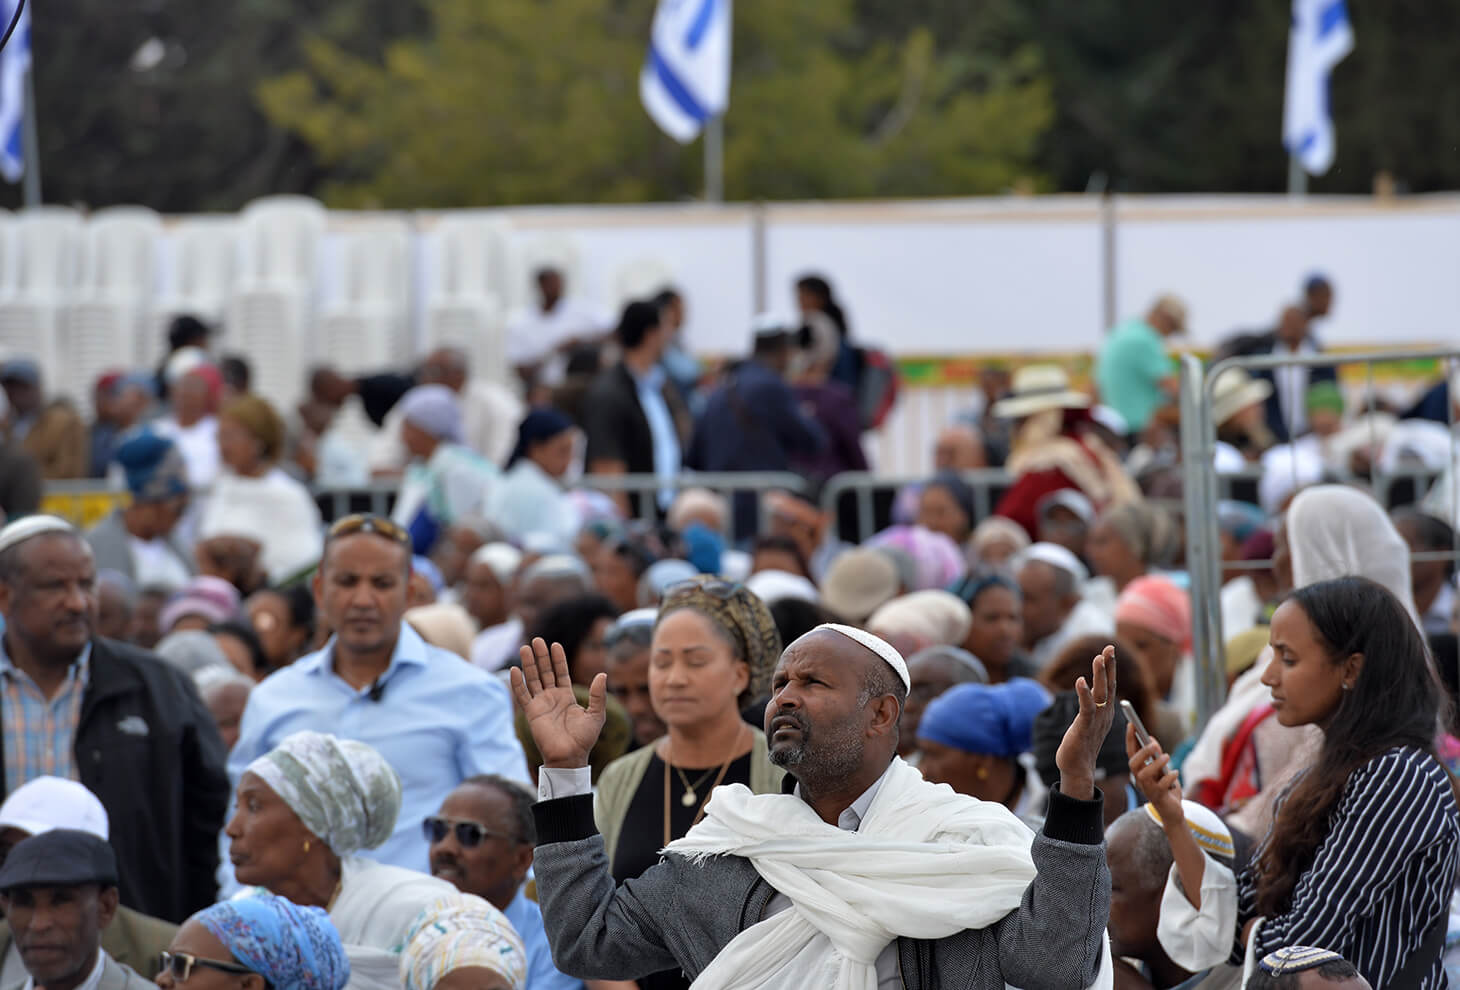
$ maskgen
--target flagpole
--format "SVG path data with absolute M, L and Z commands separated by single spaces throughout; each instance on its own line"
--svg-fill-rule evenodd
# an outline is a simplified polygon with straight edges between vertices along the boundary
M 723 203 L 723 114 L 717 114 L 707 119 L 703 132 L 704 158 L 704 198 L 707 203 Z
M 23 201 L 27 208 L 39 207 L 42 203 L 42 192 L 35 96 L 32 71 L 27 71 L 25 75 L 24 94 L 23 148 L 24 162 L 23 185 Z
M 1288 180 L 1288 195 L 1295 197 L 1304 197 L 1307 192 L 1307 174 L 1298 156 L 1290 153 L 1289 157 Z

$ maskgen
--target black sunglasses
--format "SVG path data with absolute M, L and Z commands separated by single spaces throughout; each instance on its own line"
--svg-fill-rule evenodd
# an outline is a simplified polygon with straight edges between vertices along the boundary
M 189 978 L 194 968 L 199 966 L 225 972 L 243 975 L 255 973 L 255 971 L 236 963 L 224 962 L 198 957 L 192 954 L 163 951 L 160 955 L 162 970 L 170 973 L 173 980 L 178 983 L 185 983 Z
M 422 831 L 427 843 L 434 844 L 441 842 L 450 834 L 454 833 L 457 842 L 465 849 L 475 848 L 488 838 L 498 838 L 510 841 L 516 841 L 513 836 L 490 830 L 479 823 L 466 820 L 456 820 L 433 816 L 424 819 L 422 823 Z

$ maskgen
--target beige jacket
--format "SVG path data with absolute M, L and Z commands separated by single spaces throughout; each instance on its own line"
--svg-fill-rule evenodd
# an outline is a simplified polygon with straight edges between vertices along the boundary
M 611 867 L 624 819 L 628 809 L 647 772 L 657 741 L 617 759 L 605 768 L 598 782 L 595 804 L 595 820 L 604 840 Z M 750 755 L 750 789 L 757 794 L 780 793 L 784 771 L 770 763 L 767 742 L 763 732 L 752 727 L 753 739 Z

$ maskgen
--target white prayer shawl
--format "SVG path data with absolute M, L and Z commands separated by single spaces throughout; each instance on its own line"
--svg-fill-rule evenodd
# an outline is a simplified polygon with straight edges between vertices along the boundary
M 740 932 L 695 980 L 693 990 L 755 990 L 794 986 L 876 990 L 876 958 L 898 937 L 932 940 L 994 925 L 1017 907 L 1036 873 L 1030 852 L 1032 832 L 1004 807 L 958 795 L 945 785 L 931 785 L 901 759 L 895 759 L 857 832 L 849 832 L 823 822 L 806 802 L 794 795 L 754 795 L 741 784 L 717 788 L 707 807 L 705 820 L 664 851 L 694 859 L 727 854 L 747 858 L 769 885 L 792 901 L 793 907 Z M 1095 988 L 1111 988 L 1113 978 L 1107 946 Z

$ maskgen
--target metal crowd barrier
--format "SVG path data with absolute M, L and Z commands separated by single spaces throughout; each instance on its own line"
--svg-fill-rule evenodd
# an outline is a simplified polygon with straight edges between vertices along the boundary
M 1183 490 L 1186 520 L 1187 557 L 1193 620 L 1193 656 L 1197 664 L 1197 708 L 1198 732 L 1226 698 L 1225 639 L 1220 604 L 1223 568 L 1217 510 L 1221 486 L 1228 481 L 1213 470 L 1217 425 L 1212 420 L 1213 385 L 1219 374 L 1234 367 L 1250 371 L 1274 371 L 1284 368 L 1339 367 L 1358 364 L 1367 368 L 1366 404 L 1375 397 L 1373 369 L 1378 363 L 1421 360 L 1438 361 L 1443 368 L 1460 359 L 1460 349 L 1439 349 L 1424 351 L 1381 351 L 1351 354 L 1316 354 L 1300 356 L 1264 355 L 1228 358 L 1207 369 L 1196 355 L 1182 356 L 1180 401 Z M 1396 488 L 1408 484 L 1412 501 L 1419 502 L 1440 476 L 1458 476 L 1454 403 L 1460 396 L 1452 396 L 1448 424 L 1451 435 L 1450 462 L 1445 472 L 1405 467 L 1387 473 L 1375 469 L 1365 478 L 1344 470 L 1324 472 L 1326 480 L 1363 485 L 1388 510 L 1402 499 Z M 1459 544 L 1446 554 L 1415 553 L 1411 559 L 1460 559 Z M 1452 486 L 1452 503 L 1444 520 L 1452 525 L 1457 517 L 1454 496 L 1460 486 Z M 1376 433 L 1371 439 L 1371 446 L 1378 447 Z M 1249 565 L 1260 570 L 1261 561 Z

